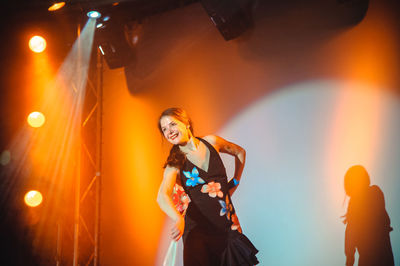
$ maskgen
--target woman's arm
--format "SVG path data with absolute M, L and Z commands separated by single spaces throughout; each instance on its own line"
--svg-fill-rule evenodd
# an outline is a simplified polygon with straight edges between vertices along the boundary
M 176 183 L 176 179 L 179 174 L 179 170 L 175 168 L 167 166 L 164 171 L 163 179 L 158 192 L 157 201 L 160 207 L 175 223 L 175 225 L 172 230 L 172 238 L 177 242 L 182 235 L 184 230 L 184 218 L 175 207 L 171 197 L 175 183 Z
M 243 148 L 236 144 L 228 141 L 218 136 L 212 135 L 208 135 L 210 136 L 203 137 L 216 148 L 218 152 L 226 153 L 231 155 L 235 157 L 235 168 L 234 175 L 231 181 L 233 185 L 231 187 L 229 192 L 231 196 L 236 190 L 241 178 L 245 163 L 246 156 L 246 152 Z

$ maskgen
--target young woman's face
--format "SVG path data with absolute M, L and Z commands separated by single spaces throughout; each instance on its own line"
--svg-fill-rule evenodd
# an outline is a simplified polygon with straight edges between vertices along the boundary
M 172 116 L 163 116 L 160 120 L 160 126 L 163 134 L 166 139 L 171 143 L 175 145 L 178 144 L 183 144 L 190 140 L 188 139 L 190 138 L 188 129 L 186 124 L 185 124 L 174 117 Z

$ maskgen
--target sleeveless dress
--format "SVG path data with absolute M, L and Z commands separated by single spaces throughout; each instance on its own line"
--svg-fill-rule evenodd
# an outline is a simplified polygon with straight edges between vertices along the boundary
M 204 143 L 209 150 L 210 154 L 208 171 L 205 171 L 186 159 L 183 167 L 180 171 L 180 179 L 183 189 L 190 198 L 190 202 L 187 208 L 185 218 L 185 227 L 183 235 L 184 251 L 184 265 L 187 266 L 217 266 L 256 265 L 258 261 L 255 255 L 258 251 L 246 236 L 242 232 L 241 228 L 228 192 L 229 188 L 225 168 L 219 155 L 212 145 L 203 139 L 197 138 Z

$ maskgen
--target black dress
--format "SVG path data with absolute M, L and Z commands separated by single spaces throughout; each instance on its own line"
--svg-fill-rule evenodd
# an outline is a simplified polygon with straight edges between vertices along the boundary
M 203 170 L 187 160 L 180 172 L 180 180 L 183 188 L 190 198 L 190 202 L 185 215 L 185 229 L 183 234 L 184 252 L 184 266 L 190 266 L 205 265 L 209 266 L 218 265 L 228 266 L 245 265 L 254 265 L 259 263 L 255 255 L 258 251 L 246 236 L 243 234 L 228 192 L 229 188 L 225 168 L 221 159 L 218 153 L 213 146 L 203 139 L 199 138 L 206 146 L 210 151 L 208 172 Z

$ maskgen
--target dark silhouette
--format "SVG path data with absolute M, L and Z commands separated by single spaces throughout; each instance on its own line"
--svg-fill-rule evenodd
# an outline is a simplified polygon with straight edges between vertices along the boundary
M 350 198 L 344 223 L 347 224 L 345 234 L 345 244 L 346 266 L 353 265 L 355 251 L 357 250 L 359 254 L 359 266 L 394 266 L 394 261 L 389 233 L 393 230 L 390 225 L 390 219 L 385 208 L 384 194 L 378 186 L 374 185 L 370 186 L 370 178 L 365 168 L 360 165 L 354 165 L 346 173 L 344 180 L 344 186 L 346 193 Z

